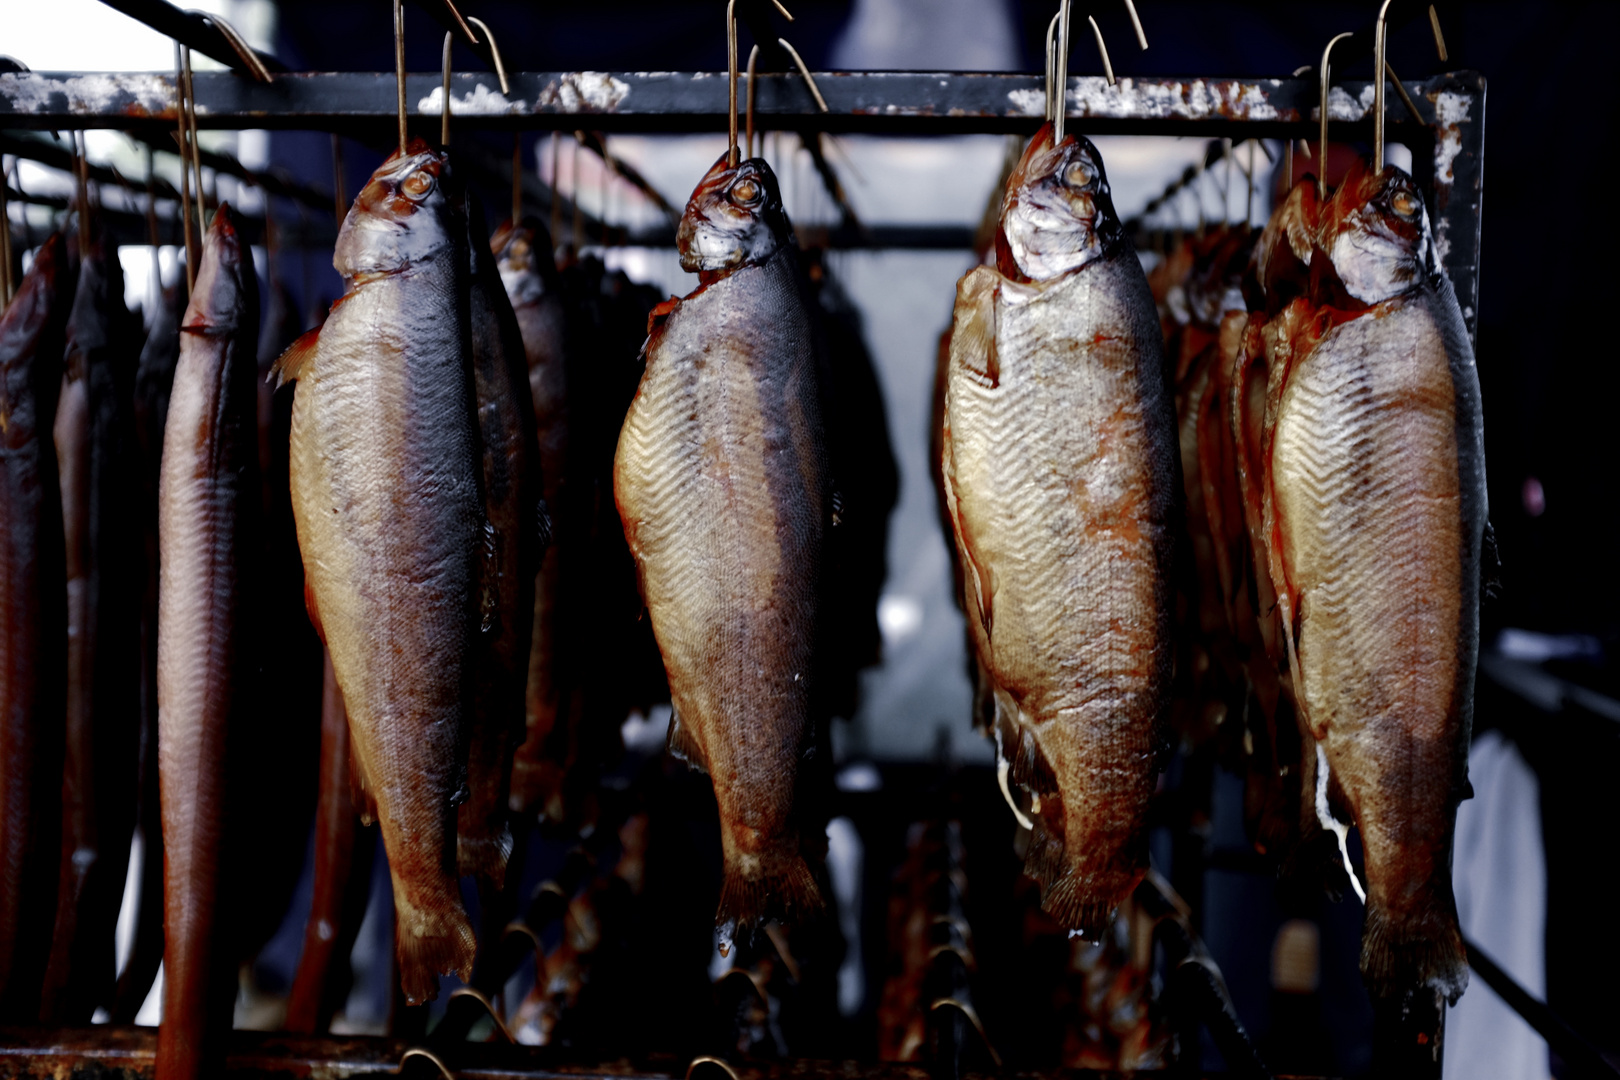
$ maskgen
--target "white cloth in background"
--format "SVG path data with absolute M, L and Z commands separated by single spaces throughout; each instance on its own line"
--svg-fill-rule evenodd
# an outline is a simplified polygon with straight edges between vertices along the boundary
M 1511 742 L 1492 730 L 1481 735 L 1472 746 L 1468 767 L 1475 797 L 1462 803 L 1458 812 L 1453 878 L 1463 933 L 1526 990 L 1545 1001 L 1546 877 L 1537 778 Z M 1494 1080 L 1547 1080 L 1551 1073 L 1546 1042 L 1476 974 L 1472 973 L 1468 990 L 1446 1019 L 1444 1058 L 1444 1080 L 1490 1077 Z

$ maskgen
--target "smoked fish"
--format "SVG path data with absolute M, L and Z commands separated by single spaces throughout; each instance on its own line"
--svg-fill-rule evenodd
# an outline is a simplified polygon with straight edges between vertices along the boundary
M 65 762 L 62 780 L 63 831 L 56 922 L 40 1018 L 47 1023 L 88 1023 L 96 1008 L 110 1003 L 115 985 L 115 928 L 124 889 L 137 808 L 140 687 L 140 602 L 145 580 L 144 537 L 129 525 L 139 520 L 136 499 L 142 483 L 131 411 L 140 326 L 124 308 L 122 276 L 115 249 L 94 225 L 81 249 L 76 291 L 67 326 L 64 379 L 54 425 L 62 498 L 67 573 L 68 667 Z
M 465 210 L 447 158 L 418 141 L 380 166 L 354 203 L 340 232 L 333 261 L 347 288 L 322 327 L 303 336 L 277 363 L 282 379 L 298 379 L 291 431 L 291 487 L 310 615 L 327 646 L 349 720 L 352 756 L 365 821 L 379 821 L 393 883 L 401 984 L 411 1005 L 434 998 L 441 972 L 470 976 L 476 946 L 455 877 L 455 805 L 465 797 L 465 739 L 470 723 L 480 567 L 486 532 L 470 346 Z
M 669 740 L 670 751 L 710 774 L 719 808 L 724 874 L 716 920 L 721 948 L 728 951 L 739 933 L 775 918 L 791 924 L 819 913 L 823 899 L 801 849 L 794 809 L 800 758 L 812 738 L 810 708 L 825 540 L 832 510 L 811 321 L 796 261 L 796 246 L 770 167 L 757 158 L 729 167 L 722 156 L 694 190 L 678 229 L 682 266 L 701 275 L 698 289 L 655 310 L 645 350 L 646 369 L 620 435 L 614 468 L 614 495 L 668 676 L 674 709 Z
M 258 471 L 257 388 L 258 285 L 250 252 L 238 234 L 229 204 L 222 203 L 207 232 L 190 301 L 181 323 L 180 353 L 166 417 L 158 503 L 161 572 L 158 625 L 159 768 L 165 865 L 163 1010 L 154 1065 L 158 1080 L 195 1080 L 214 1060 L 234 1002 L 234 957 L 224 942 L 226 861 L 232 811 L 227 783 L 228 748 L 256 717 L 253 643 L 259 622 L 251 571 L 258 561 L 261 494 Z
M 1262 446 L 1265 550 L 1302 723 L 1317 745 L 1314 805 L 1325 827 L 1342 818 L 1357 826 L 1365 852 L 1367 905 L 1361 959 L 1364 980 L 1375 997 L 1428 988 L 1455 1002 L 1467 986 L 1468 970 L 1449 873 L 1457 805 L 1467 794 L 1467 760 L 1477 648 L 1482 549 L 1487 513 L 1479 385 L 1473 353 L 1454 294 L 1438 264 L 1420 189 L 1395 166 L 1376 171 L 1356 167 L 1318 214 L 1311 267 L 1314 312 L 1268 339 L 1269 374 Z
M 63 717 L 67 653 L 61 498 L 52 430 L 62 379 L 63 339 L 75 283 L 65 240 L 59 232 L 44 242 L 0 322 L 0 531 L 0 763 L 0 1017 L 10 1024 L 37 1020 L 50 942 L 48 928 L 55 915 L 60 849 Z
M 1170 688 L 1173 518 L 1179 486 L 1177 428 L 1163 361 L 1161 328 L 1144 273 L 1115 215 L 1101 157 L 1087 139 L 1073 135 L 1054 147 L 1049 126 L 1036 135 L 1008 183 L 997 241 L 997 266 L 973 269 L 958 284 L 944 416 L 942 471 L 963 571 L 969 624 L 981 664 L 992 683 L 1000 776 L 1028 790 L 1030 839 L 1024 870 L 1042 886 L 1044 909 L 1069 929 L 1098 934 L 1146 871 L 1146 813 L 1157 775 Z
M 507 822 L 514 750 L 523 741 L 534 622 L 536 574 L 549 526 L 540 498 L 535 416 L 530 397 L 530 375 L 519 325 L 486 234 L 481 211 L 469 202 L 471 356 L 477 404 L 485 515 L 489 525 L 481 571 L 481 606 L 475 676 L 475 708 L 467 761 L 468 799 L 457 808 L 457 861 L 460 874 L 478 874 L 500 890 L 514 842 Z

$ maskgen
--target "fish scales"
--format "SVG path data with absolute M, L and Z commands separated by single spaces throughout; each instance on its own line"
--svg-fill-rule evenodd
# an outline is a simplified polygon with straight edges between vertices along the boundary
M 208 231 L 192 297 L 181 325 L 180 352 L 167 409 L 158 497 L 158 525 L 161 572 L 157 625 L 158 759 L 164 850 L 164 971 L 163 1010 L 154 1068 L 158 1080 L 191 1080 L 219 1061 L 220 1037 L 228 1029 L 235 956 L 227 949 L 224 919 L 228 826 L 234 815 L 227 791 L 227 761 L 230 744 L 240 741 L 253 717 L 255 657 L 251 638 L 258 623 L 252 588 L 262 496 L 258 472 L 257 387 L 258 286 L 249 254 L 246 258 L 228 204 L 222 204 Z
M 614 475 L 616 501 L 669 678 L 673 705 L 671 749 L 710 773 L 719 807 L 725 874 L 717 923 L 726 949 L 738 927 L 777 917 L 794 920 L 820 911 L 821 896 L 800 851 L 793 809 L 799 760 L 809 736 L 825 528 L 830 518 L 830 491 L 811 325 L 788 227 L 769 168 L 755 160 L 727 170 L 723 157 L 694 192 L 681 228 L 682 264 L 705 271 L 704 285 L 657 316 L 646 349 L 646 369 L 619 438 Z
M 447 165 L 417 142 L 410 157 L 389 159 L 372 178 L 345 222 L 334 261 L 349 286 L 322 328 L 304 337 L 279 364 L 298 381 L 291 438 L 291 483 L 312 616 L 323 633 L 349 717 L 353 760 L 365 818 L 380 822 L 393 884 L 402 985 L 410 1003 L 434 997 L 439 972 L 469 977 L 476 944 L 454 879 L 454 801 L 463 789 L 479 564 L 484 542 L 484 518 L 468 338 L 466 227 L 450 194 Z
M 0 552 L 0 794 L 0 1017 L 33 1021 L 39 1014 L 40 994 L 50 947 L 49 925 L 55 913 L 61 822 L 62 732 L 67 650 L 61 497 L 52 432 L 62 373 L 64 330 L 75 282 L 63 236 L 54 233 L 41 247 L 0 322 Z

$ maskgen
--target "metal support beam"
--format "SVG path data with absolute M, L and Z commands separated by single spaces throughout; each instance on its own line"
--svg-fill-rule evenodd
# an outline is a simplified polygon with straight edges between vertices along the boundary
M 142 23 L 154 30 L 243 74 L 252 74 L 220 29 L 204 15 L 181 9 L 163 0 L 101 0 L 105 4 Z M 254 50 L 261 63 L 271 72 L 286 72 L 286 66 L 274 56 Z

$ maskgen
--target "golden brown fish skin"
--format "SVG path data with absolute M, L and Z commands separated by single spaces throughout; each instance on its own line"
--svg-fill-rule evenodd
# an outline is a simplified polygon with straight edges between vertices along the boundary
M 502 887 L 513 841 L 507 822 L 514 750 L 523 739 L 535 604 L 535 582 L 546 526 L 542 519 L 538 450 L 523 339 L 475 203 L 469 203 L 471 355 L 477 402 L 485 512 L 490 528 L 482 570 L 482 610 L 476 662 L 476 705 L 468 749 L 467 782 L 470 797 L 458 808 L 457 861 L 460 874 L 478 874 L 497 889 Z
M 209 229 L 190 302 L 181 324 L 180 354 L 166 420 L 158 502 L 161 572 L 158 625 L 159 767 L 165 866 L 163 1015 L 154 1063 L 157 1080 L 191 1080 L 220 1065 L 220 1038 L 228 1028 L 234 958 L 224 944 L 222 890 L 228 823 L 227 748 L 252 718 L 254 656 L 249 640 L 257 617 L 250 580 L 259 541 L 257 526 L 262 495 L 258 475 L 257 388 L 258 284 L 228 204 L 222 204 Z
M 1467 968 L 1449 875 L 1456 807 L 1464 795 L 1478 634 L 1480 555 L 1487 510 L 1477 370 L 1454 295 L 1435 262 L 1420 193 L 1407 175 L 1392 167 L 1373 175 L 1351 174 L 1324 214 L 1319 240 L 1352 307 L 1317 319 L 1318 339 L 1272 370 L 1268 393 L 1265 514 L 1271 561 L 1303 722 L 1323 748 L 1332 782 L 1328 795 L 1357 825 L 1365 851 L 1368 893 L 1361 968 L 1370 990 L 1381 997 L 1428 986 L 1455 1001 L 1467 986 Z
M 538 812 L 556 821 L 564 817 L 563 785 L 573 740 L 558 729 L 574 719 L 570 704 L 570 663 L 569 602 L 574 593 L 567 570 L 574 563 L 579 537 L 578 494 L 570 480 L 572 464 L 565 304 L 543 225 L 530 218 L 518 223 L 504 222 L 490 241 L 508 297 L 516 316 L 525 353 L 543 496 L 552 524 L 552 542 L 541 555 L 535 593 L 525 704 L 525 735 L 514 757 L 510 796 L 511 809 L 522 816 Z
M 65 348 L 66 372 L 54 427 L 61 483 L 68 583 L 68 679 L 65 759 L 62 784 L 63 828 L 56 923 L 40 1015 L 46 1023 L 87 1023 L 96 1008 L 109 1002 L 114 988 L 114 934 L 126 876 L 137 803 L 140 596 L 144 581 L 144 540 L 130 525 L 138 520 L 134 497 L 141 484 L 131 405 L 138 327 L 123 305 L 122 273 L 110 243 L 93 229 L 82 253 Z
M 964 569 L 967 607 L 982 662 L 994 684 L 998 751 L 1012 779 L 1031 791 L 1033 827 L 1025 871 L 1041 883 L 1045 909 L 1070 929 L 1097 932 L 1146 871 L 1145 816 L 1157 772 L 1173 657 L 1171 564 L 1178 479 L 1176 423 L 1163 368 L 1161 330 L 1145 277 L 1114 216 L 1099 155 L 1084 139 L 1068 139 L 1054 151 L 1043 128 L 1009 183 L 996 269 L 979 267 L 959 282 L 945 420 L 945 480 Z
M 757 928 L 772 917 L 791 923 L 818 913 L 823 902 L 800 848 L 793 815 L 798 761 L 811 735 L 810 711 L 821 570 L 830 498 L 810 323 L 795 265 L 795 247 L 769 167 L 756 158 L 728 169 L 722 157 L 693 193 L 678 233 L 683 265 L 701 273 L 702 286 L 657 317 L 646 347 L 647 368 L 620 435 L 614 471 L 615 497 L 668 674 L 674 707 L 670 749 L 711 775 L 719 808 L 725 876 L 716 921 L 724 949 L 742 925 Z
M 446 160 L 417 141 L 408 157 L 390 157 L 361 192 L 341 231 L 333 262 L 349 286 L 321 330 L 302 339 L 280 362 L 282 371 L 298 379 L 291 439 L 292 492 L 312 617 L 323 632 L 349 717 L 354 768 L 367 805 L 362 816 L 379 821 L 392 875 L 401 983 L 410 1004 L 435 997 L 440 972 L 469 977 L 476 946 L 454 876 L 455 801 L 462 786 L 484 521 L 468 328 L 466 228 Z
M 36 1021 L 50 943 L 48 928 L 55 915 L 61 821 L 62 729 L 67 650 L 61 497 L 52 431 L 62 377 L 63 337 L 74 281 L 63 236 L 54 233 L 41 248 L 0 322 L 0 531 L 0 752 L 0 1018 L 12 1023 Z

